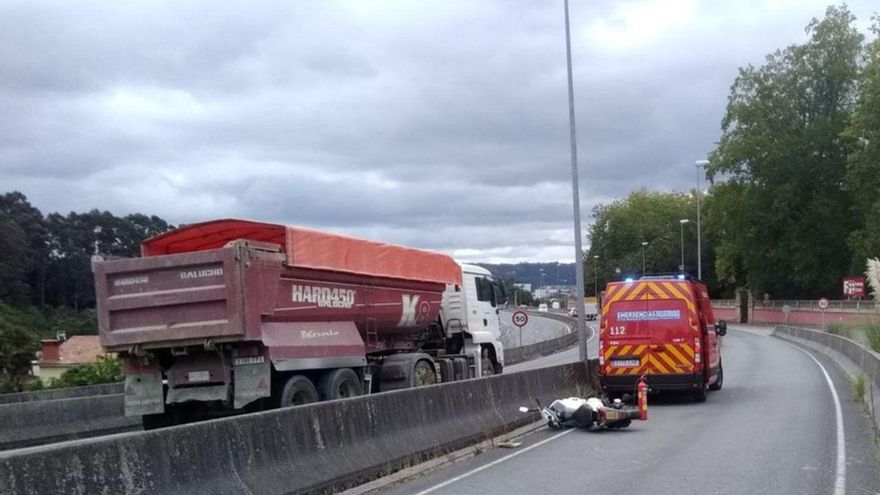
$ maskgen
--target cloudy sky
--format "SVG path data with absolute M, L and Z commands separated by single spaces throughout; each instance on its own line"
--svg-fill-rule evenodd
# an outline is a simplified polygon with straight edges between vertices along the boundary
M 121 215 L 133 212 L 156 214 L 175 224 L 224 217 L 238 217 L 298 224 L 448 252 L 468 261 L 570 260 L 574 259 L 562 1 L 504 0 L 249 2 L 245 9 L 228 2 L 44 2 L 4 0 L 0 6 L 0 192 L 20 190 L 43 212 L 103 209 Z M 571 1 L 572 41 L 583 213 L 640 187 L 666 191 L 695 187 L 694 160 L 704 157 L 717 139 L 727 94 L 739 66 L 761 62 L 766 53 L 805 39 L 804 28 L 812 16 L 822 16 L 828 1 Z M 849 2 L 865 32 L 876 4 L 872 1 Z

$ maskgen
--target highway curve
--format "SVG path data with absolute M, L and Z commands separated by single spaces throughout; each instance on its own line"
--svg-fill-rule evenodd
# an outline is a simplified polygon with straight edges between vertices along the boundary
M 381 493 L 402 494 L 446 493 L 453 494 L 619 493 L 624 494 L 844 494 L 863 494 L 880 492 L 880 469 L 871 426 L 862 408 L 852 399 L 850 384 L 840 367 L 820 354 L 813 354 L 829 373 L 842 408 L 843 441 L 839 443 L 834 398 L 822 369 L 808 354 L 761 331 L 732 329 L 725 339 L 723 353 L 725 380 L 723 391 L 710 393 L 707 403 L 693 404 L 688 396 L 652 396 L 649 421 L 618 431 L 592 432 L 580 430 L 556 431 L 542 428 L 522 439 L 524 443 L 516 449 L 498 448 L 419 475 L 401 483 L 383 488 Z

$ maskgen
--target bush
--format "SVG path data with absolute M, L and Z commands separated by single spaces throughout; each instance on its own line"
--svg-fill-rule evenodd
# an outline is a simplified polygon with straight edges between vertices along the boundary
M 119 360 L 114 357 L 102 356 L 97 362 L 75 366 L 63 373 L 59 379 L 53 380 L 48 384 L 47 388 L 61 388 L 109 383 L 114 383 L 124 380 L 124 376 L 121 365 Z
M 839 323 L 829 323 L 826 328 L 827 333 L 844 337 L 849 337 L 852 327 L 848 325 Z
M 866 376 L 862 373 L 858 373 L 852 376 L 852 388 L 854 399 L 858 402 L 864 402 L 866 390 Z
M 865 335 L 870 346 L 875 352 L 880 352 L 880 323 L 876 322 L 872 322 L 865 327 Z

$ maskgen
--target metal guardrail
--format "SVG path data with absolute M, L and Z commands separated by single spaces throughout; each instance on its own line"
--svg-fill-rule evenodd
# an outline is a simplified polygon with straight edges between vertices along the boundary
M 813 311 L 818 312 L 822 311 L 818 305 L 818 300 L 771 300 L 769 301 L 755 301 L 752 309 L 759 310 L 782 310 L 784 305 L 788 305 L 792 311 Z M 862 312 L 867 313 L 874 312 L 880 309 L 874 300 L 829 300 L 829 305 L 826 311 L 831 312 Z M 736 301 L 731 299 L 712 300 L 713 307 L 718 308 L 736 308 Z

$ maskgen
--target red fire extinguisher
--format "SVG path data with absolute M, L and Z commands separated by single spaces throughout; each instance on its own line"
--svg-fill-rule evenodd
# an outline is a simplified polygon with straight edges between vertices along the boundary
M 648 416 L 648 410 L 647 399 L 648 387 L 645 376 L 643 374 L 639 380 L 637 387 L 637 395 L 638 405 L 640 420 L 647 420 Z

